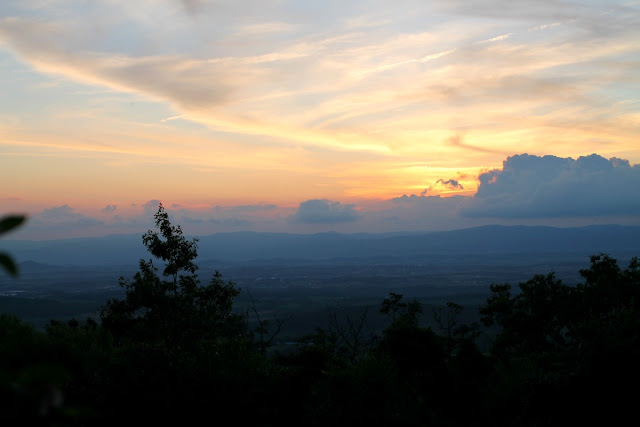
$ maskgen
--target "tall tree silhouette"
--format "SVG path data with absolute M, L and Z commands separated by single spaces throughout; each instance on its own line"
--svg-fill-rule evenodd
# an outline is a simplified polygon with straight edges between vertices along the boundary
M 150 230 L 142 236 L 142 241 L 150 253 L 163 264 L 162 277 L 158 273 L 159 269 L 152 259 L 139 261 L 139 270 L 130 281 L 121 277 L 118 284 L 126 291 L 124 299 L 110 299 L 102 309 L 101 316 L 103 326 L 112 332 L 116 339 L 134 342 L 143 342 L 148 347 L 161 352 L 172 364 L 184 358 L 191 360 L 195 353 L 204 351 L 215 355 L 228 346 L 228 340 L 243 336 L 245 323 L 241 315 L 232 313 L 232 304 L 239 291 L 232 282 L 223 280 L 221 275 L 217 270 L 207 285 L 201 285 L 196 272 L 198 268 L 194 261 L 197 256 L 197 239 L 187 240 L 183 234 L 181 227 L 172 225 L 164 208 L 161 203 L 154 217 L 157 231 Z

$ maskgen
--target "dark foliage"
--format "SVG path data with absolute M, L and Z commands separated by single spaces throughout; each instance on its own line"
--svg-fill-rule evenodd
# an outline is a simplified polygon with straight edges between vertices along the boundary
M 0 236 L 15 229 L 22 225 L 26 221 L 26 217 L 23 215 L 7 215 L 0 218 Z M 18 268 L 13 259 L 7 252 L 0 252 L 0 266 L 9 274 L 16 277 L 18 273 Z
M 155 216 L 157 229 L 143 235 L 143 243 L 156 260 L 140 260 L 140 269 L 131 280 L 120 278 L 125 298 L 106 301 L 100 321 L 51 321 L 45 331 L 38 331 L 14 316 L 0 315 L 0 421 L 5 425 L 102 425 L 180 421 L 181 425 L 202 417 L 214 424 L 226 419 L 257 425 L 345 425 L 443 426 L 482 425 L 507 426 L 571 425 L 590 421 L 611 424 L 634 414 L 635 394 L 626 391 L 640 381 L 640 263 L 634 258 L 625 270 L 605 254 L 592 256 L 590 266 L 580 272 L 585 282 L 575 286 L 566 285 L 552 274 L 537 275 L 513 289 L 509 284 L 494 284 L 480 314 L 485 327 L 457 322 L 462 306 L 452 302 L 433 310 L 438 331 L 420 325 L 421 304 L 393 292 L 381 302 L 380 313 L 388 315 L 388 325 L 379 335 L 366 332 L 366 312 L 359 318 L 330 317 L 328 325 L 300 338 L 294 351 L 266 351 L 274 334 L 262 320 L 254 331 L 249 328 L 246 316 L 233 311 L 233 303 L 240 290 L 216 272 L 207 284 L 201 284 L 196 274 L 197 240 L 185 240 L 180 227 L 172 226 L 162 205 Z M 492 350 L 483 354 L 475 343 L 481 334 L 493 336 Z

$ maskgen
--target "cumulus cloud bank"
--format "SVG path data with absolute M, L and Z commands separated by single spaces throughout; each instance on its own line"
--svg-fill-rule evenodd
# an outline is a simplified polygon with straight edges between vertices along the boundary
M 628 160 L 612 157 L 608 159 L 597 154 L 577 158 L 520 154 L 505 158 L 502 168 L 479 173 L 477 193 L 473 196 L 459 195 L 427 195 L 427 191 L 384 200 L 361 200 L 357 206 L 327 199 L 312 199 L 301 202 L 297 208 L 265 203 L 224 206 L 212 204 L 207 207 L 190 207 L 166 203 L 173 208 L 170 213 L 172 221 L 185 226 L 185 232 L 198 235 L 231 231 L 320 232 L 330 230 L 349 233 L 358 232 L 425 231 L 463 228 L 486 224 L 571 226 L 603 223 L 640 224 L 640 165 L 632 165 Z M 157 211 L 160 200 L 153 199 L 143 203 L 116 206 L 110 204 L 92 214 L 79 211 L 65 204 L 34 212 L 27 226 L 18 231 L 16 235 L 36 239 L 73 237 L 121 233 L 141 233 L 153 226 L 153 214 Z M 462 186 L 456 179 L 440 179 L 433 185 L 446 186 L 455 192 Z
M 312 224 L 330 224 L 346 222 L 352 222 L 358 219 L 358 215 L 353 205 L 344 205 L 339 202 L 332 201 L 324 199 L 312 199 L 301 203 L 296 213 L 289 218 L 294 222 Z
M 503 168 L 486 172 L 479 175 L 480 184 L 472 202 L 463 214 L 473 217 L 526 218 L 579 217 L 590 216 L 640 216 L 640 167 L 631 164 L 626 160 L 615 158 L 608 159 L 596 154 L 581 157 L 577 159 L 552 156 L 539 156 L 522 154 L 509 157 L 503 162 Z

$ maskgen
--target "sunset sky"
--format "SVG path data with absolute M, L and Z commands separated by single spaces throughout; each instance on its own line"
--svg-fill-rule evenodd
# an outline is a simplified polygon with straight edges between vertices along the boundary
M 29 214 L 29 222 L 11 238 L 42 239 L 144 232 L 160 200 L 187 233 L 204 234 L 223 231 L 366 232 L 452 229 L 483 224 L 544 224 L 564 226 L 598 223 L 640 224 L 640 1 L 487 0 L 253 1 L 173 0 L 7 0 L 0 2 L 0 214 L 20 212 Z

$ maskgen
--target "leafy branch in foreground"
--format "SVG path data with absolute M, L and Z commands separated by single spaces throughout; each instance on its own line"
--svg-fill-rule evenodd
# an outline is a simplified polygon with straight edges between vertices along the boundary
M 0 219 L 0 235 L 4 234 L 19 227 L 21 225 L 26 221 L 26 216 L 22 215 L 6 215 Z M 6 272 L 15 277 L 18 273 L 18 269 L 12 257 L 8 253 L 4 252 L 0 252 L 0 265 Z

